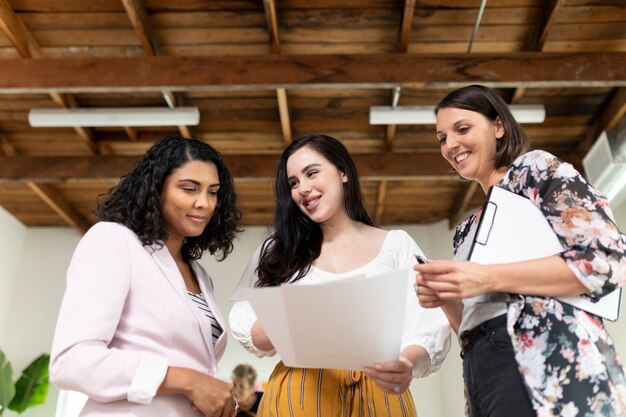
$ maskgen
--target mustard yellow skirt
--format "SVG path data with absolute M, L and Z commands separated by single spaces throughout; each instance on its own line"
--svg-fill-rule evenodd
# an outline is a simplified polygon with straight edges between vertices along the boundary
M 279 362 L 270 376 L 257 412 L 257 417 L 418 417 L 410 391 L 397 395 L 387 394 L 361 372 L 345 370 L 301 368 L 290 368 Z

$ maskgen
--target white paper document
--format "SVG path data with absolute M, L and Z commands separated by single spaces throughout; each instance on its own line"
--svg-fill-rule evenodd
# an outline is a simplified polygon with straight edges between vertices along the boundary
M 544 257 L 562 252 L 565 248 L 558 239 L 556 234 L 538 207 L 526 198 L 494 185 L 489 192 L 487 201 L 483 207 L 483 211 L 476 235 L 470 253 L 469 260 L 483 264 L 495 264 L 522 261 Z M 605 296 L 595 303 L 586 298 L 578 296 L 570 297 L 555 297 L 560 300 L 591 313 L 613 321 L 618 318 L 621 294 L 621 288 Z
M 411 270 L 405 269 L 373 276 L 357 276 L 321 284 L 284 285 L 277 287 L 249 288 L 244 290 L 243 295 L 251 304 L 261 324 L 286 366 L 293 367 L 345 369 L 360 369 L 378 362 L 395 360 L 399 357 L 405 315 L 407 292 L 411 287 L 413 275 Z

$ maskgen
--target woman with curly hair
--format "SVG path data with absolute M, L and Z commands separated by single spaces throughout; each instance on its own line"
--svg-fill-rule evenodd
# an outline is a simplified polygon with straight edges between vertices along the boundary
M 96 212 L 99 222 L 88 231 L 78 244 L 67 273 L 67 286 L 59 316 L 53 344 L 50 371 L 51 380 L 60 388 L 83 392 L 89 398 L 80 416 L 193 416 L 202 415 L 216 417 L 233 416 L 236 408 L 231 385 L 216 378 L 217 363 L 225 351 L 226 341 L 225 325 L 214 298 L 212 280 L 198 262 L 205 250 L 222 261 L 231 251 L 241 215 L 237 208 L 233 180 L 219 153 L 208 144 L 174 135 L 156 142 L 100 204 Z

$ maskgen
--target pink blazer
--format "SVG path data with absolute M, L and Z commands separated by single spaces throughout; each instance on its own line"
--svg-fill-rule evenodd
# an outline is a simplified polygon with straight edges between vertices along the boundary
M 58 388 L 77 391 L 87 394 L 89 398 L 81 416 L 200 416 L 191 410 L 189 401 L 182 395 L 155 396 L 169 366 L 187 367 L 215 377 L 218 363 L 226 348 L 226 330 L 213 347 L 210 321 L 190 299 L 180 273 L 167 248 L 156 245 L 144 247 L 133 232 L 124 226 L 116 223 L 100 222 L 93 226 L 78 244 L 67 273 L 67 286 L 59 314 L 51 355 L 50 378 Z M 214 299 L 212 283 L 205 270 L 196 262 L 191 263 L 208 305 L 222 328 L 226 329 L 223 317 Z

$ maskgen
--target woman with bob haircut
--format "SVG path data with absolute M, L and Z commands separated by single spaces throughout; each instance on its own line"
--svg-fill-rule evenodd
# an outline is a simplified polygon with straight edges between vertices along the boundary
M 306 285 L 339 280 L 362 274 L 372 275 L 410 267 L 415 263 L 415 255 L 424 255 L 413 239 L 403 230 L 385 230 L 374 227 L 365 209 L 356 167 L 345 146 L 338 140 L 329 136 L 317 134 L 300 137 L 292 142 L 283 152 L 274 177 L 276 204 L 274 231 L 257 251 L 247 269 L 233 298 L 229 320 L 234 337 L 249 351 L 260 357 L 276 354 L 274 347 L 259 323 L 249 303 L 240 298 L 239 289 L 252 286 Z M 421 309 L 413 294 L 412 281 L 407 279 L 406 317 L 397 317 L 405 323 L 400 355 L 397 360 L 375 364 L 362 370 L 292 368 L 279 362 L 270 376 L 257 415 L 262 417 L 279 415 L 336 417 L 343 416 L 416 416 L 415 406 L 408 388 L 413 378 L 427 376 L 440 368 L 450 346 L 450 329 L 441 311 Z
M 626 382 L 623 368 L 601 318 L 560 301 L 556 297 L 582 295 L 596 301 L 626 283 L 626 246 L 613 218 L 607 199 L 593 187 L 569 164 L 542 150 L 527 151 L 527 135 L 515 120 L 505 102 L 491 89 L 477 84 L 451 91 L 436 107 L 436 127 L 442 155 L 463 178 L 478 182 L 485 194 L 492 187 L 499 187 L 529 199 L 543 214 L 565 249 L 558 254 L 528 261 L 489 265 L 467 261 L 481 212 L 472 215 L 457 226 L 454 242 L 455 260 L 432 260 L 427 264 L 415 266 L 419 301 L 423 307 L 443 309 L 462 346 L 463 370 L 469 415 L 498 417 L 537 416 L 626 416 Z
M 67 285 L 60 311 L 53 344 L 50 371 L 51 380 L 60 388 L 82 392 L 89 398 L 80 416 L 196 416 L 225 417 L 234 415 L 236 407 L 231 385 L 216 378 L 218 362 L 224 352 L 226 343 L 225 324 L 215 301 L 212 280 L 198 261 L 206 250 L 221 261 L 232 251 L 241 215 L 237 207 L 233 180 L 219 153 L 206 143 L 170 135 L 155 143 L 107 195 L 97 208 L 98 222 L 83 236 L 74 253 L 67 274 Z

